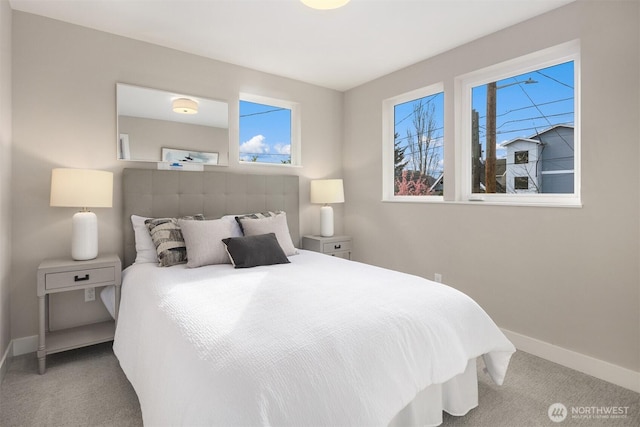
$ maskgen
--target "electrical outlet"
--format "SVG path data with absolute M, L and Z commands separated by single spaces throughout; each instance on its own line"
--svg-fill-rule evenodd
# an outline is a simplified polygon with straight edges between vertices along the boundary
M 442 275 L 439 273 L 435 273 L 434 276 L 434 281 L 440 283 L 442 282 Z
M 85 291 L 85 302 L 95 301 L 95 288 L 86 288 Z

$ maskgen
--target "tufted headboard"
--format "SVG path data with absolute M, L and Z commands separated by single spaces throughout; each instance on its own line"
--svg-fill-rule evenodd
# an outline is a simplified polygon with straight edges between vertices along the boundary
M 216 171 L 199 172 L 145 169 L 123 169 L 124 239 L 124 267 L 131 265 L 136 257 L 134 235 L 130 218 L 132 214 L 149 217 L 178 217 L 187 215 L 204 214 L 206 218 L 218 218 L 224 215 L 282 210 L 286 212 L 289 228 L 293 242 L 297 247 L 300 241 L 299 210 L 299 180 L 297 176 L 283 175 L 255 175 Z

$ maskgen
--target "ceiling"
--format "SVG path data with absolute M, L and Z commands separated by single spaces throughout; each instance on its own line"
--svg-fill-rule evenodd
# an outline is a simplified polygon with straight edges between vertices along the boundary
M 563 5 L 575 0 L 352 0 L 343 8 L 326 11 L 312 10 L 297 0 L 9 0 L 13 9 L 36 14 L 234 64 L 342 91 L 346 90 Z

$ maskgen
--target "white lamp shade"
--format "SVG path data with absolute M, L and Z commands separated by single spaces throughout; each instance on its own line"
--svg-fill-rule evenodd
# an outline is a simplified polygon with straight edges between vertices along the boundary
M 113 197 L 113 176 L 112 172 L 94 170 L 57 168 L 52 170 L 51 190 L 50 199 L 50 206 L 61 207 L 93 208 L 104 207 L 112 207 Z
M 347 4 L 350 0 L 301 0 L 302 3 L 314 9 L 324 10 L 335 9 L 343 6 Z
M 112 207 L 113 193 L 113 176 L 111 172 L 81 169 L 69 169 L 59 168 L 52 171 L 50 205 L 58 207 L 70 207 L 83 208 L 82 212 L 78 212 L 73 216 L 72 227 L 72 244 L 71 255 L 74 260 L 88 260 L 96 258 L 98 254 L 98 227 L 96 214 L 85 210 L 89 207 Z
M 323 204 L 338 203 L 344 203 L 344 198 L 343 179 L 326 179 L 324 180 L 312 180 L 310 190 L 310 199 L 311 203 L 319 203 Z

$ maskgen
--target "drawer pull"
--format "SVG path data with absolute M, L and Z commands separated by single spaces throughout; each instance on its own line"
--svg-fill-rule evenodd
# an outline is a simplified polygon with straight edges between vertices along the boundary
M 77 282 L 85 281 L 89 280 L 90 276 L 89 274 L 85 274 L 84 277 L 79 277 L 78 275 L 74 276 L 74 281 Z
M 337 249 L 341 249 L 341 244 L 336 244 L 335 246 L 334 244 L 334 249 L 339 250 Z

